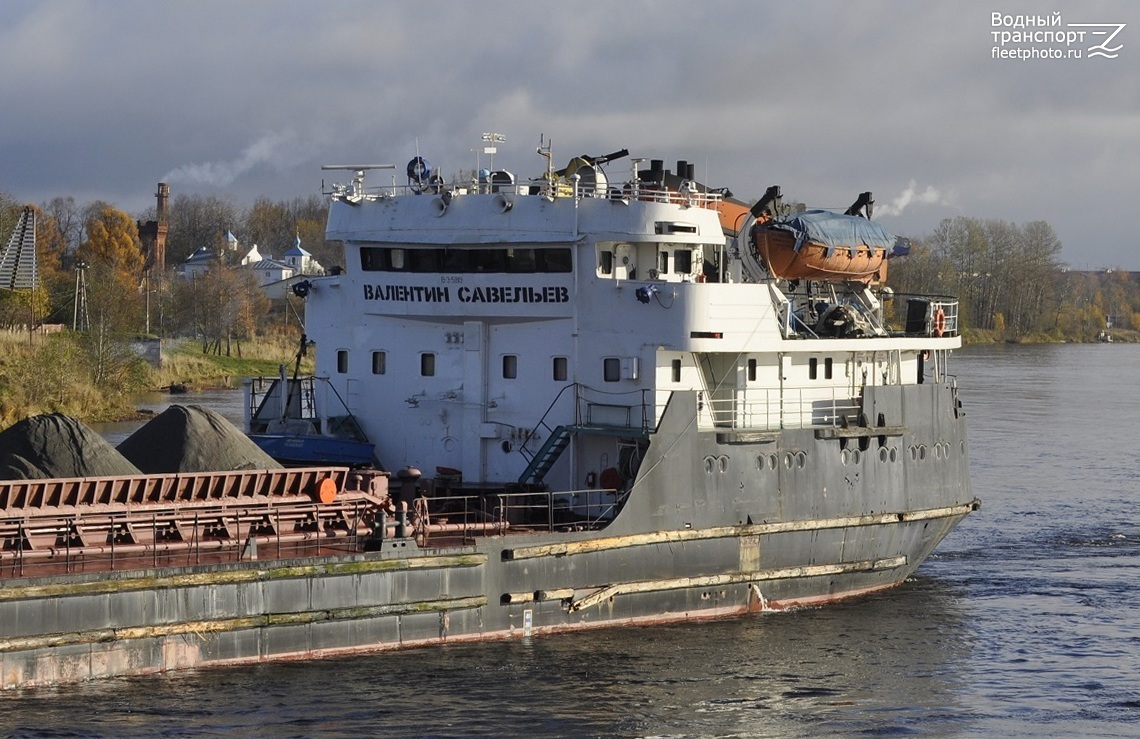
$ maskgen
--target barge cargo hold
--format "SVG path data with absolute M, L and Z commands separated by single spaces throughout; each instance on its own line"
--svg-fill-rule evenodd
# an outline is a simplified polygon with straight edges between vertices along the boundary
M 629 624 L 705 619 L 820 604 L 896 586 L 979 504 L 970 492 L 965 415 L 947 364 L 959 341 L 956 299 L 892 295 L 871 278 L 786 280 L 770 273 L 753 239 L 756 221 L 780 216 L 778 202 L 748 208 L 695 182 L 684 161 L 671 174 L 658 160 L 612 184 L 604 168 L 628 154 L 579 157 L 555 171 L 549 148 L 539 147 L 548 165 L 540 177 L 520 184 L 510 172 L 486 172 L 471 182 L 445 181 L 418 155 L 407 165 L 407 186 L 365 187 L 369 165 L 349 165 L 352 183 L 333 189 L 326 237 L 345 243 L 345 270 L 298 285 L 306 301 L 306 332 L 318 347 L 317 371 L 345 402 L 386 472 L 335 467 L 0 482 L 0 684 L 7 688 L 206 666 L 304 658 Z M 723 231 L 719 214 L 732 205 L 739 216 Z

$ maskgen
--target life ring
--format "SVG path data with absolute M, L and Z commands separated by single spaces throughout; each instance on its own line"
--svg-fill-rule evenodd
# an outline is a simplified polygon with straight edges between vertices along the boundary
M 933 318 L 933 327 L 935 336 L 942 336 L 945 330 L 946 324 L 946 317 L 943 309 L 939 308 L 935 312 Z

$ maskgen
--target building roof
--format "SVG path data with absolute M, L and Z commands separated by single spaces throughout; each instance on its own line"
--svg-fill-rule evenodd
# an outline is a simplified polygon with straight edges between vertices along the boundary
M 293 267 L 273 259 L 262 259 L 262 260 L 245 265 L 242 267 L 255 270 L 284 270 L 293 271 Z
M 197 250 L 186 259 L 183 265 L 190 266 L 199 265 L 209 263 L 216 261 L 217 257 L 216 253 L 210 247 L 202 247 Z

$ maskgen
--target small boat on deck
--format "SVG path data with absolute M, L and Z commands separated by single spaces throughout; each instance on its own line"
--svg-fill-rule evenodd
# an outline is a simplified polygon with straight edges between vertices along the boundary
M 288 378 L 283 364 L 279 376 L 250 378 L 245 381 L 245 433 L 254 443 L 276 461 L 287 466 L 341 465 L 356 468 L 376 466 L 375 449 L 327 377 L 303 376 L 299 374 L 300 364 L 308 344 L 307 337 L 302 336 L 293 376 Z

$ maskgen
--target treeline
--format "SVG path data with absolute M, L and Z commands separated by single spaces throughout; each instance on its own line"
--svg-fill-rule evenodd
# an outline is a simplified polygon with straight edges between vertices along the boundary
M 1106 316 L 1116 329 L 1135 330 L 1140 328 L 1140 287 L 1125 270 L 1111 270 L 1095 273 L 1069 271 L 1059 260 L 1062 244 L 1048 222 L 1036 221 L 1021 225 L 1001 220 L 983 220 L 964 216 L 942 221 L 933 233 L 912 241 L 911 253 L 905 258 L 892 260 L 887 284 L 898 293 L 952 294 L 960 299 L 960 318 L 964 329 L 991 333 L 995 338 L 1087 341 L 1095 339 L 1107 327 Z
M 323 230 L 328 206 L 319 196 L 276 202 L 261 197 L 246 209 L 218 196 L 177 195 L 167 207 L 166 270 L 147 270 L 136 223 L 157 220 L 154 207 L 133 217 L 102 200 L 80 205 L 72 197 L 58 197 L 34 208 L 37 212 L 37 253 L 43 290 L 33 294 L 20 291 L 0 291 L 0 328 L 50 323 L 109 333 L 198 336 L 206 348 L 228 347 L 255 331 L 280 325 L 254 278 L 244 270 L 235 269 L 237 261 L 255 244 L 262 255 L 280 257 L 300 239 L 302 246 L 326 267 L 342 263 L 340 243 L 325 243 Z M 204 246 L 219 256 L 215 268 L 190 283 L 175 274 L 189 256 Z M 25 204 L 0 192 L 0 235 L 10 234 Z M 233 234 L 241 244 L 236 252 L 226 249 L 226 234 Z
M 27 413 L 59 410 L 88 418 L 114 416 L 140 391 L 151 387 L 153 375 L 141 356 L 136 342 L 145 337 L 195 337 L 204 352 L 241 356 L 242 344 L 257 336 L 296 332 L 300 319 L 299 300 L 289 298 L 272 306 L 253 271 L 239 268 L 239 260 L 256 243 L 262 256 L 281 256 L 301 239 L 302 245 L 326 267 L 342 263 L 340 245 L 323 241 L 327 206 L 319 197 L 283 202 L 260 199 L 247 209 L 221 197 L 175 196 L 167 211 L 168 232 L 165 270 L 151 269 L 140 241 L 139 223 L 156 219 L 154 209 L 132 216 L 101 200 L 81 205 L 67 196 L 33 207 L 36 212 L 36 247 L 39 284 L 32 290 L 0 290 L 0 327 L 9 341 L 21 334 L 28 340 L 25 349 L 0 355 L 0 419 L 11 419 Z M 200 247 L 212 248 L 217 257 L 211 268 L 190 281 L 175 272 Z M 7 242 L 26 204 L 0 192 L 0 237 Z M 239 250 L 225 248 L 227 231 L 241 241 Z

